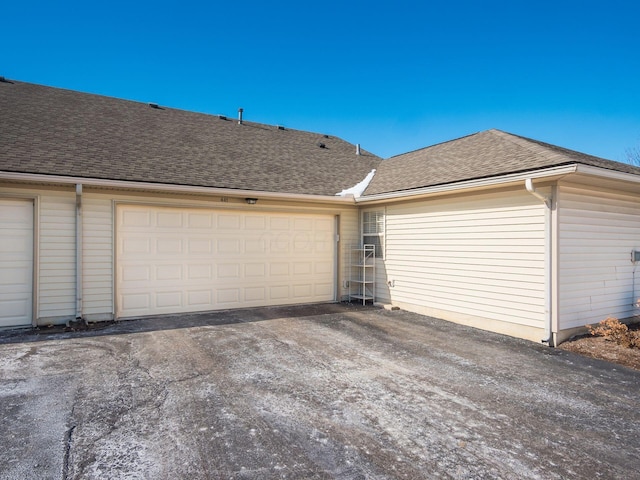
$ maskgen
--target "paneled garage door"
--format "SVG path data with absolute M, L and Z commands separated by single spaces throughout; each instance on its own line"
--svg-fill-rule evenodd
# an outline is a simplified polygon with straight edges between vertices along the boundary
M 32 324 L 33 282 L 33 202 L 29 200 L 0 199 L 0 327 L 26 326 Z
M 122 205 L 117 207 L 117 317 L 124 317 L 245 307 L 333 301 L 335 297 L 335 221 L 333 216 L 296 214 L 235 212 L 198 209 Z

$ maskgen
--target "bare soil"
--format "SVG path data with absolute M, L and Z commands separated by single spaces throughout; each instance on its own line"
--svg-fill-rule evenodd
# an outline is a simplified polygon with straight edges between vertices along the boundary
M 601 337 L 587 334 L 575 338 L 561 344 L 557 348 L 567 351 L 621 365 L 640 371 L 640 349 L 636 348 L 627 348 L 617 345 L 614 341 Z M 628 326 L 630 330 L 636 331 L 640 330 L 640 323 L 636 323 Z

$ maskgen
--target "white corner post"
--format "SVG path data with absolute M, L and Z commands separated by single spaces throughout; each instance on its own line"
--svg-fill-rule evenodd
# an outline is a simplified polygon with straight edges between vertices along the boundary
M 541 341 L 553 347 L 553 316 L 552 309 L 553 287 L 553 253 L 552 244 L 553 234 L 552 230 L 553 224 L 552 220 L 553 198 L 553 194 L 545 196 L 536 191 L 531 178 L 525 179 L 525 187 L 528 192 L 542 202 L 545 206 L 544 245 L 544 269 L 545 273 L 544 284 L 544 310 L 545 314 L 544 325 L 545 332 L 544 337 Z
M 81 319 L 83 307 L 82 303 L 83 289 L 82 266 L 83 241 L 82 202 L 82 198 L 83 188 L 82 184 L 76 184 L 76 319 Z

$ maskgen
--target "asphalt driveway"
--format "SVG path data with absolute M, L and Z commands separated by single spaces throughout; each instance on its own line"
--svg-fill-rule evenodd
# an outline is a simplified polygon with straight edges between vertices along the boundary
M 341 305 L 261 309 L 124 322 L 92 331 L 69 333 L 0 333 L 0 479 L 95 479 L 99 478 L 204 479 L 338 478 L 342 479 L 431 478 L 505 478 L 509 479 L 640 478 L 640 373 L 558 350 L 409 313 Z

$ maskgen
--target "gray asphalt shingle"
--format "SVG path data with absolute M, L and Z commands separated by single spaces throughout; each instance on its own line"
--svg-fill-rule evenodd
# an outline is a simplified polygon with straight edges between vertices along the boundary
M 195 186 L 300 194 L 333 195 L 362 181 L 373 168 L 378 169 L 364 195 L 402 191 L 577 163 L 640 175 L 640 168 L 592 156 L 497 130 L 485 131 L 383 160 L 364 150 L 356 156 L 356 146 L 332 136 L 245 121 L 241 126 L 235 119 L 162 107 L 154 108 L 148 104 L 20 82 L 0 82 L 0 171 Z
M 579 163 L 627 173 L 640 174 L 640 169 L 627 164 L 611 161 L 493 129 L 471 135 L 404 154 L 385 160 L 379 165 L 376 175 L 365 192 L 365 196 L 382 193 L 402 191 L 463 181 L 529 171 L 569 164 Z
M 239 125 L 235 119 L 222 119 L 216 116 L 162 107 L 153 109 L 148 104 L 19 82 L 0 83 L 0 170 L 15 172 L 211 187 L 303 194 L 333 195 L 360 182 L 380 162 L 380 158 L 364 150 L 358 157 L 355 145 L 332 136 L 249 122 Z

